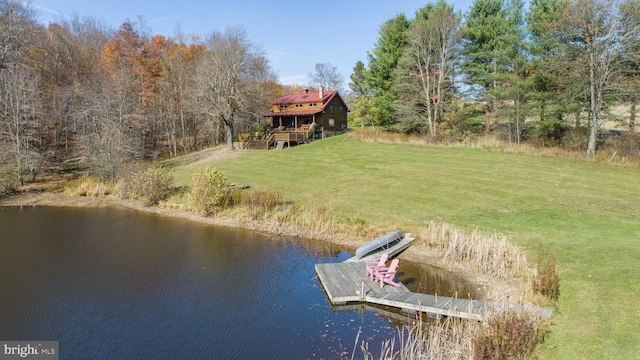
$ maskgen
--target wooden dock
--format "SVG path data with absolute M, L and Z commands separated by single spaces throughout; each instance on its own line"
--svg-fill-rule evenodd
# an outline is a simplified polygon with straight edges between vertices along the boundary
M 481 320 L 490 312 L 507 308 L 518 308 L 518 305 L 505 304 L 452 298 L 411 292 L 403 285 L 396 287 L 387 285 L 382 288 L 365 276 L 365 262 L 350 259 L 342 263 L 336 263 L 316 264 L 316 273 L 331 303 L 337 305 L 351 303 L 364 303 L 381 305 L 393 307 L 408 311 L 420 312 L 440 316 L 449 316 L 477 320 Z M 545 319 L 552 316 L 552 309 L 532 309 Z

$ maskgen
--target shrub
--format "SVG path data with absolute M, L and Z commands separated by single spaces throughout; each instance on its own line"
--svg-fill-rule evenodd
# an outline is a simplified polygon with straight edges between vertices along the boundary
M 198 211 L 206 215 L 213 213 L 217 207 L 223 207 L 229 199 L 228 192 L 225 187 L 226 176 L 216 168 L 198 169 L 193 175 L 192 179 L 193 183 L 191 191 L 192 199 L 192 203 L 196 211 Z
M 586 150 L 588 144 L 589 138 L 589 133 L 588 129 L 584 128 L 580 128 L 576 129 L 575 128 L 567 131 L 562 139 L 562 143 L 563 147 L 568 149 L 582 151 Z
M 79 184 L 73 191 L 74 194 L 78 196 L 91 196 L 95 197 L 108 195 L 113 189 L 113 184 L 108 184 L 93 177 L 83 176 L 80 180 Z
M 603 147 L 605 150 L 609 150 L 610 154 L 606 159 L 607 160 L 615 158 L 619 158 L 640 159 L 640 133 L 625 132 L 621 132 L 617 135 L 610 135 L 607 137 Z
M 568 124 L 561 120 L 553 118 L 554 119 L 549 119 L 540 121 L 531 129 L 530 134 L 533 139 L 537 141 L 538 144 L 547 146 L 551 145 L 554 146 L 559 144 L 563 138 L 565 134 L 570 128 Z
M 19 175 L 16 166 L 5 165 L 0 167 L 0 194 L 9 193 L 13 193 L 17 191 L 21 184 Z
M 533 351 L 536 345 L 541 339 L 538 335 L 538 320 L 535 315 L 524 311 L 505 311 L 491 317 L 477 328 L 472 341 L 473 345 L 474 359 L 523 359 L 528 358 Z
M 153 205 L 158 204 L 160 200 L 165 200 L 172 194 L 174 187 L 174 176 L 172 172 L 164 168 L 158 167 L 150 167 L 143 171 L 135 172 L 123 179 L 120 184 L 119 189 L 122 198 L 140 200 L 146 205 Z
M 554 253 L 550 253 L 546 262 L 543 265 L 543 259 L 545 254 L 544 247 L 541 243 L 540 245 L 536 265 L 535 264 L 532 286 L 534 292 L 539 293 L 547 297 L 551 300 L 557 300 L 559 297 L 559 285 L 560 281 L 556 263 L 556 256 Z

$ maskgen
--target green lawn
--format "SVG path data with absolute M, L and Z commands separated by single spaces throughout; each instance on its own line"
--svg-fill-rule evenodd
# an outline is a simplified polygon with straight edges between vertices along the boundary
M 431 220 L 444 221 L 462 229 L 471 230 L 477 227 L 486 232 L 501 232 L 526 251 L 533 262 L 539 242 L 543 242 L 557 254 L 561 280 L 561 298 L 553 319 L 553 332 L 544 344 L 541 359 L 640 359 L 640 186 L 640 171 L 579 160 L 468 148 L 429 147 L 362 142 L 339 136 L 286 150 L 254 151 L 213 164 L 227 175 L 229 182 L 246 183 L 256 190 L 279 190 L 285 200 L 311 207 L 323 206 L 333 209 L 347 224 L 357 221 L 403 229 L 408 232 L 428 225 Z M 188 184 L 195 166 L 185 165 L 176 168 L 178 186 Z

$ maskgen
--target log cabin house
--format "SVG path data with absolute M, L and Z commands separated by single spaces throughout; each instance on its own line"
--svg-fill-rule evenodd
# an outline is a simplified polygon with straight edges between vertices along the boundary
M 274 145 L 280 146 L 306 143 L 313 140 L 344 133 L 347 129 L 347 114 L 349 110 L 345 102 L 337 91 L 324 91 L 321 85 L 318 92 L 310 92 L 305 89 L 302 93 L 294 94 L 287 94 L 273 101 L 269 112 L 263 116 L 270 119 L 271 129 L 270 134 L 263 134 L 260 139 L 254 139 L 250 136 L 240 139 L 243 148 L 269 148 Z M 263 143 L 254 142 L 259 140 Z

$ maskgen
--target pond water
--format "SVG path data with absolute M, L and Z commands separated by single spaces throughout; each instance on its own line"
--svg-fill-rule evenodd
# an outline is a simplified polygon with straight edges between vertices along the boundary
M 0 208 L 0 340 L 44 340 L 59 341 L 61 359 L 160 359 L 337 359 L 350 358 L 356 341 L 368 341 L 370 350 L 378 350 L 381 342 L 398 335 L 396 327 L 403 324 L 370 311 L 336 310 L 330 306 L 315 275 L 314 264 L 322 262 L 341 262 L 352 255 L 344 250 L 273 238 L 255 232 L 206 225 L 136 211 L 110 208 L 60 208 L 44 207 Z M 399 278 L 415 291 L 473 295 L 471 288 L 463 282 L 418 265 L 404 263 Z M 358 345 L 355 358 L 363 358 Z

